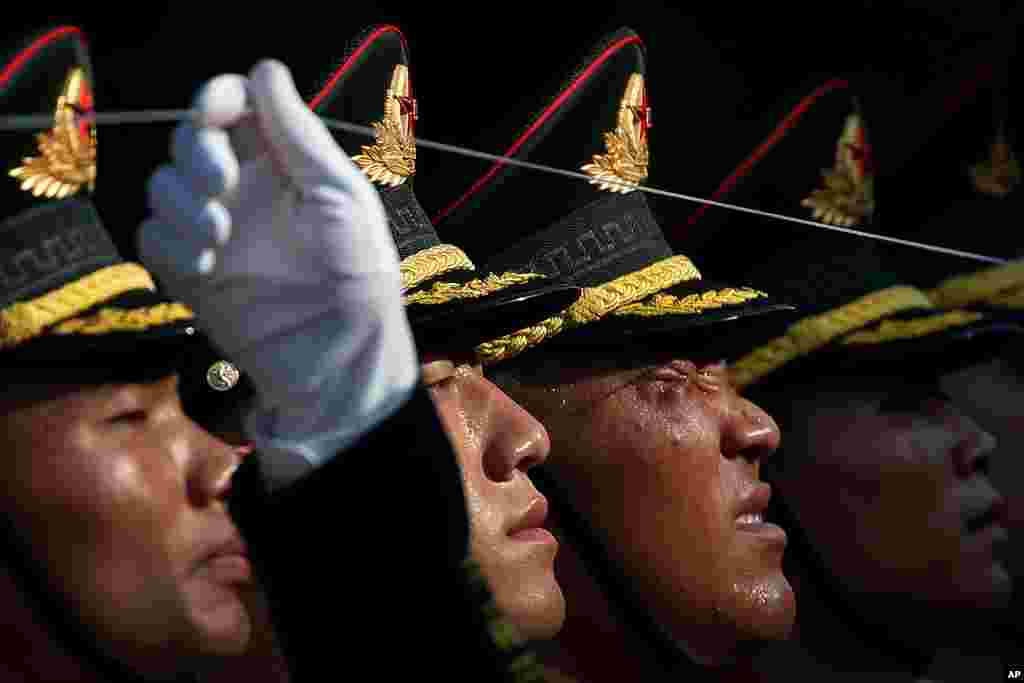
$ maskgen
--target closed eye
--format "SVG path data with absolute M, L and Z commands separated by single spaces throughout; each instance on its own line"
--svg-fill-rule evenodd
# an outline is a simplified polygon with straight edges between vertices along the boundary
M 148 413 L 143 410 L 132 410 L 115 414 L 107 420 L 108 423 L 113 424 L 128 424 L 147 421 Z
M 421 364 L 421 380 L 424 386 L 431 387 L 447 387 L 456 374 L 457 365 L 449 360 L 439 360 Z

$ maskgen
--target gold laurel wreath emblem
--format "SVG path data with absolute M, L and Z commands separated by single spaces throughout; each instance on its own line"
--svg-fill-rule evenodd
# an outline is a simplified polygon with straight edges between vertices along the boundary
M 812 218 L 827 224 L 849 227 L 863 223 L 873 214 L 875 207 L 870 147 L 867 141 L 865 127 L 859 114 L 855 112 L 847 117 L 843 131 L 837 143 L 834 167 L 822 172 L 824 187 L 815 190 L 801 202 L 801 206 L 812 210 Z
M 590 182 L 602 190 L 623 194 L 631 192 L 646 179 L 648 174 L 649 152 L 646 132 L 650 125 L 649 108 L 646 103 L 644 80 L 641 74 L 634 73 L 630 77 L 618 111 L 618 125 L 614 131 L 604 133 L 606 154 L 595 154 L 591 162 L 581 167 L 582 171 L 592 177 Z
M 982 193 L 1001 198 L 1010 194 L 1020 181 L 1021 173 L 1019 164 L 1005 136 L 999 135 L 990 147 L 990 154 L 988 159 L 971 167 L 970 172 L 972 181 L 976 190 Z
M 403 183 L 415 173 L 416 151 L 413 123 L 417 116 L 416 102 L 411 95 L 408 67 L 399 63 L 395 68 L 386 94 L 383 119 L 372 124 L 375 131 L 375 144 L 362 146 L 362 153 L 353 157 L 354 161 L 372 182 L 391 187 L 395 187 Z
M 9 171 L 10 176 L 20 181 L 22 190 L 31 192 L 35 197 L 61 199 L 77 194 L 84 185 L 91 192 L 95 186 L 96 176 L 97 144 L 95 123 L 88 118 L 93 112 L 92 90 L 82 67 L 75 67 L 70 72 L 56 106 L 53 129 L 36 135 L 39 156 L 23 158 L 21 165 Z

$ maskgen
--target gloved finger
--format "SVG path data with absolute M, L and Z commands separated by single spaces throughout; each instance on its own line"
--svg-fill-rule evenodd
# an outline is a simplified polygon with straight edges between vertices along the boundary
M 225 74 L 210 80 L 198 91 L 193 103 L 193 108 L 199 118 L 197 122 L 200 127 L 215 128 L 228 131 L 230 144 L 234 151 L 237 162 L 241 164 L 250 159 L 268 154 L 268 147 L 253 111 L 248 79 L 237 74 Z
M 251 101 L 259 116 L 259 121 L 277 160 L 285 172 L 298 187 L 305 190 L 326 185 L 365 196 L 368 189 L 372 192 L 373 188 L 340 147 L 323 123 L 302 99 L 286 66 L 274 60 L 266 60 L 256 65 L 250 74 L 249 85 Z
M 207 247 L 226 244 L 231 234 L 231 218 L 229 212 L 220 202 L 195 193 L 188 183 L 173 166 L 163 165 L 152 174 L 147 185 L 147 194 L 150 208 L 160 219 L 176 227 L 181 236 L 200 243 Z
M 186 177 L 197 194 L 213 197 L 218 197 L 232 190 L 237 186 L 239 177 L 239 162 L 227 133 L 222 129 L 210 127 L 197 127 L 189 121 L 176 127 L 172 135 L 171 156 L 179 173 Z
M 172 294 L 181 297 L 187 294 L 188 280 L 208 274 L 216 263 L 215 255 L 211 256 L 213 250 L 199 242 L 180 235 L 174 226 L 157 218 L 150 218 L 142 223 L 136 236 L 136 244 L 141 261 L 155 275 L 162 280 Z
M 240 165 L 244 165 L 248 161 L 264 157 L 271 157 L 275 153 L 260 125 L 258 118 L 255 114 L 251 113 L 243 117 L 238 123 L 227 130 L 231 144 Z M 278 169 L 283 173 L 283 168 Z
M 235 74 L 223 74 L 208 81 L 201 87 L 193 101 L 193 108 L 198 116 L 198 125 L 206 127 L 228 128 L 235 125 L 249 113 L 250 106 L 245 77 Z

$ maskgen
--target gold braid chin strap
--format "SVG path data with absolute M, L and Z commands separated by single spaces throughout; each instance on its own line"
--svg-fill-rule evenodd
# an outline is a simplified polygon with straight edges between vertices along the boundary
M 63 335 L 73 334 L 90 335 L 106 334 L 112 332 L 133 331 L 137 332 L 174 322 L 194 319 L 194 313 L 186 305 L 176 302 L 169 302 L 147 307 L 126 310 L 111 308 L 103 308 L 89 316 L 67 320 L 55 326 L 52 330 L 54 334 Z
M 676 255 L 598 286 L 585 289 L 580 298 L 560 314 L 534 325 L 477 346 L 476 354 L 483 364 L 490 365 L 514 357 L 563 331 L 599 320 L 607 316 L 621 306 L 641 301 L 650 295 L 686 281 L 699 280 L 701 276 L 695 265 L 686 256 Z
M 884 320 L 873 329 L 860 331 L 845 337 L 840 343 L 844 345 L 863 345 L 874 344 L 904 339 L 915 339 L 942 331 L 950 328 L 963 326 L 977 321 L 988 316 L 981 313 L 964 310 L 954 310 L 938 315 L 925 316 L 919 319 L 903 320 Z
M 474 279 L 465 283 L 443 282 L 437 282 L 427 288 L 405 296 L 404 301 L 406 305 L 417 304 L 436 305 L 449 303 L 455 301 L 479 298 L 498 292 L 512 286 L 526 283 L 534 280 L 543 279 L 544 275 L 533 273 L 511 273 L 495 274 L 491 273 L 482 279 Z
M 1024 289 L 1024 259 L 1003 265 L 947 279 L 927 293 L 936 306 L 943 308 L 956 308 L 981 303 L 997 303 L 1007 301 L 1013 302 L 1021 299 L 1019 291 Z
M 720 308 L 727 305 L 736 305 L 756 299 L 765 298 L 769 296 L 766 292 L 746 287 L 740 288 L 727 288 L 719 290 L 710 290 L 679 297 L 671 295 L 657 294 L 644 301 L 619 308 L 612 312 L 616 316 L 628 316 L 651 317 L 669 315 L 695 315 L 708 310 Z
M 996 295 L 987 302 L 992 305 L 1012 309 L 1024 309 L 1024 285 L 1020 288 Z
M 906 286 L 894 286 L 867 295 L 847 304 L 818 315 L 805 318 L 791 325 L 785 334 L 752 351 L 731 365 L 729 371 L 733 385 L 741 389 L 759 380 L 790 361 L 819 349 L 836 339 L 873 321 L 900 311 L 919 308 L 935 309 L 927 295 L 914 287 Z

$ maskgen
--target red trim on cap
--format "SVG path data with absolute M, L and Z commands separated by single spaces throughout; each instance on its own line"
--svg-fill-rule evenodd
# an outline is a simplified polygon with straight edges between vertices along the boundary
M 21 68 L 40 51 L 49 45 L 68 35 L 77 35 L 83 43 L 87 42 L 84 34 L 79 28 L 71 26 L 62 26 L 46 33 L 38 38 L 14 57 L 12 61 L 0 71 L 0 88 L 5 87 L 8 81 L 12 79 L 17 72 Z
M 834 90 L 848 88 L 849 82 L 843 79 L 832 79 L 820 86 L 804 98 L 783 120 L 773 131 L 754 151 L 751 155 L 738 166 L 734 170 L 715 190 L 709 199 L 716 201 L 730 192 L 739 181 L 769 152 L 772 147 L 780 141 L 815 102 L 824 95 Z M 693 225 L 704 213 L 710 205 L 704 204 L 688 219 L 688 225 Z
M 398 27 L 391 25 L 384 25 L 373 31 L 331 76 L 326 84 L 317 95 L 310 100 L 309 107 L 315 110 L 334 88 L 337 82 L 374 41 L 381 36 L 393 32 L 399 34 L 404 51 L 408 52 L 408 47 L 403 33 Z
M 505 152 L 503 156 L 509 157 L 514 155 L 518 150 L 528 139 L 594 72 L 617 51 L 628 45 L 633 44 L 643 45 L 642 40 L 636 35 L 624 38 L 609 46 L 546 108 L 530 126 Z M 500 168 L 506 165 L 502 162 L 495 162 L 485 174 L 476 180 L 466 192 L 434 217 L 431 221 L 436 224 L 443 220 L 447 215 L 456 210 L 493 178 Z

